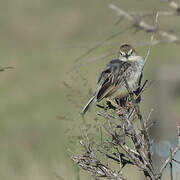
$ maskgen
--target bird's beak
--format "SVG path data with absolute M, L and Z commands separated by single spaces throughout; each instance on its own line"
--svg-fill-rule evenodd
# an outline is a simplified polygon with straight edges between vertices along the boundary
M 129 55 L 127 53 L 125 57 L 128 59 Z

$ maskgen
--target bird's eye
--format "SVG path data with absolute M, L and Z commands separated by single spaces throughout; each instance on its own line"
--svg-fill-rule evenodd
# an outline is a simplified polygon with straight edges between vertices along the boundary
M 121 51 L 119 52 L 121 56 L 125 56 L 125 53 Z

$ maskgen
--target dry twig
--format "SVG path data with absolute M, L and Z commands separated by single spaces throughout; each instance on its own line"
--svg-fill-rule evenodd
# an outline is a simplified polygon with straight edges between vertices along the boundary
M 138 19 L 134 16 L 121 9 L 115 5 L 114 4 L 110 4 L 109 7 L 114 10 L 116 11 L 117 15 L 126 19 L 133 24 L 135 28 L 137 28 L 146 32 L 156 32 L 159 36 L 162 39 L 156 40 L 155 39 L 152 43 L 153 45 L 156 44 L 163 42 L 171 43 L 175 43 L 180 44 L 180 37 L 178 35 L 172 34 L 172 33 L 161 30 L 154 26 L 147 23 L 141 19 L 140 20 Z

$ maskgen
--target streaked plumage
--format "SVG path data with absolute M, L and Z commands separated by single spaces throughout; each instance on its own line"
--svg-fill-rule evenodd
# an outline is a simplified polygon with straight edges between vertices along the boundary
M 128 92 L 125 84 L 124 77 L 125 77 L 131 90 L 132 91 L 133 91 L 137 90 L 142 74 L 144 63 L 142 57 L 136 55 L 136 53 L 134 49 L 129 45 L 125 44 L 120 47 L 119 55 L 118 59 L 111 60 L 106 66 L 104 70 L 100 73 L 97 84 L 97 87 L 94 93 L 94 94 L 87 104 L 83 109 L 81 113 L 83 115 L 85 114 L 91 104 L 95 102 L 100 102 L 102 99 L 107 98 L 113 100 L 115 100 L 115 98 L 122 98 L 127 96 Z

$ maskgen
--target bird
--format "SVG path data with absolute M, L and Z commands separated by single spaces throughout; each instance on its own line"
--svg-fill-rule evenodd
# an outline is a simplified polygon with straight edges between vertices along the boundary
M 136 92 L 139 88 L 142 77 L 144 65 L 144 59 L 140 56 L 138 56 L 134 48 L 129 44 L 124 44 L 120 46 L 120 47 L 117 58 L 110 61 L 101 72 L 98 79 L 97 84 L 97 86 L 94 93 L 88 102 L 84 107 L 80 113 L 83 117 L 91 105 L 96 102 L 100 102 L 101 100 L 105 99 L 110 102 L 113 106 L 117 107 L 116 99 L 118 98 L 120 99 L 125 97 L 128 96 L 129 92 L 127 88 L 127 82 L 131 92 Z

